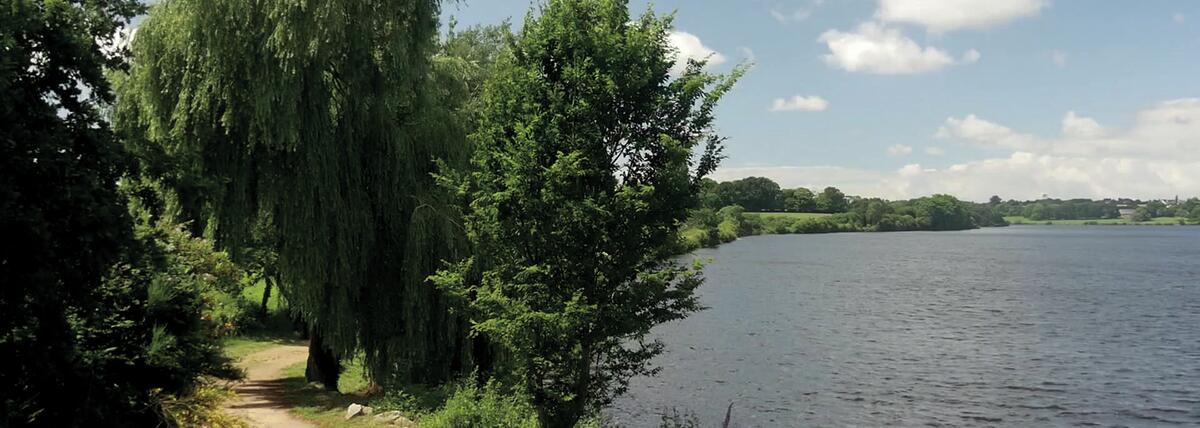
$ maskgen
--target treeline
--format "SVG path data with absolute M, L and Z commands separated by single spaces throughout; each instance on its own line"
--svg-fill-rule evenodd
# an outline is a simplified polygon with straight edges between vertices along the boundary
M 250 322 L 235 296 L 260 279 L 280 292 L 310 342 L 306 378 L 335 391 L 345 361 L 360 358 L 373 385 L 403 403 L 405 385 L 463 386 L 426 420 L 432 426 L 569 426 L 598 420 L 600 409 L 625 390 L 631 377 L 650 374 L 663 344 L 648 338 L 651 328 L 701 309 L 694 292 L 704 281 L 698 269 L 673 259 L 680 224 L 700 205 L 699 189 L 720 162 L 724 139 L 713 132 L 715 106 L 745 70 L 710 75 L 703 60 L 689 60 L 682 73 L 675 70 L 671 17 L 631 16 L 626 0 L 547 0 L 514 33 L 507 26 L 438 32 L 441 1 L 431 0 L 263 0 L 248 8 L 241 0 L 163 0 L 148 8 L 139 0 L 68 2 L 17 0 L 0 12 L 0 65 L 0 262 L 0 352 L 7 360 L 0 368 L 0 426 L 236 426 L 217 412 L 220 382 L 238 375 L 221 352 L 218 340 Z M 149 11 L 128 47 L 115 36 L 131 19 Z
M 948 195 L 935 195 L 906 201 L 888 201 L 877 198 L 850 198 L 845 213 L 817 213 L 810 215 L 787 213 L 751 213 L 739 205 L 731 205 L 720 208 L 704 207 L 693 211 L 683 228 L 676 249 L 682 253 L 702 247 L 712 247 L 745 236 L 768 234 L 800 234 L 817 233 L 917 231 L 921 230 L 942 231 L 1007 226 L 1007 222 L 988 205 L 965 202 Z
M 989 202 L 996 212 L 1004 216 L 1021 216 L 1035 221 L 1052 220 L 1091 220 L 1120 218 L 1122 209 L 1132 211 L 1131 221 L 1147 221 L 1157 217 L 1176 217 L 1187 218 L 1192 221 L 1200 221 L 1200 198 L 1192 198 L 1177 202 L 1166 202 L 1161 200 L 1107 199 L 1102 200 L 1074 199 L 1069 200 L 1045 199 L 1030 201 L 1002 200 L 997 196 L 993 196 Z
M 725 206 L 740 206 L 751 212 L 790 212 L 813 213 L 842 213 L 849 209 L 852 198 L 848 198 L 843 192 L 835 187 L 826 187 L 818 193 L 806 188 L 783 189 L 771 179 L 762 177 L 748 177 L 743 179 L 723 182 L 717 182 L 710 179 L 703 182 L 701 192 L 701 202 L 703 206 L 718 209 Z

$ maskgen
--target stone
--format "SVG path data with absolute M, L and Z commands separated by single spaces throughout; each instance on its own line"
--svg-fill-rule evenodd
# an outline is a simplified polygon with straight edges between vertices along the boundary
M 353 403 L 348 406 L 345 418 L 346 421 L 354 417 L 361 415 L 365 406 L 355 403 Z
M 394 425 L 404 427 L 413 427 L 416 425 L 412 421 L 405 417 L 398 411 L 386 411 L 375 416 L 375 420 L 377 423 Z
M 399 411 L 387 411 L 379 414 L 374 417 L 375 421 L 380 423 L 389 424 L 398 419 L 403 417 Z
M 364 416 L 371 416 L 373 412 L 373 408 L 368 406 L 363 406 L 361 414 Z

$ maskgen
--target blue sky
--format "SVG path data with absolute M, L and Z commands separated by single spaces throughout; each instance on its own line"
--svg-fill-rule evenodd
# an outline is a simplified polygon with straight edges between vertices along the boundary
M 1132 196 L 1145 198 L 1200 195 L 1200 99 L 1200 2 L 1181 0 L 1102 1 L 1069 0 L 659 0 L 652 7 L 660 13 L 675 12 L 682 56 L 715 52 L 723 62 L 712 69 L 721 72 L 744 60 L 756 64 L 719 110 L 719 131 L 729 138 L 726 161 L 716 178 L 729 179 L 752 175 L 769 176 L 787 187 L 836 185 L 854 194 L 901 198 L 944 192 L 980 201 L 995 193 L 1007 198 Z M 518 24 L 534 2 L 527 0 L 466 0 L 443 8 L 462 25 L 496 23 L 508 17 Z M 631 1 L 635 13 L 646 9 L 648 2 Z

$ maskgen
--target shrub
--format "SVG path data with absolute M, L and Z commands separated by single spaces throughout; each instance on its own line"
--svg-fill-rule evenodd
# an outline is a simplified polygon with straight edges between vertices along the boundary
M 525 394 L 514 393 L 505 390 L 492 381 L 480 388 L 472 378 L 463 382 L 440 410 L 422 419 L 420 426 L 434 428 L 494 427 L 498 428 L 517 427 L 538 427 L 538 421 L 536 412 Z

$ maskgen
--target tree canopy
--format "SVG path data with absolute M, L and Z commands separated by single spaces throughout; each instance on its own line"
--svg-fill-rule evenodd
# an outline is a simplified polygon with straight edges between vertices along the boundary
M 184 218 L 205 223 L 219 244 L 237 254 L 260 219 L 268 218 L 278 237 L 277 263 L 285 297 L 337 356 L 363 350 L 375 380 L 443 380 L 469 364 L 465 324 L 448 311 L 443 296 L 425 281 L 444 259 L 454 259 L 463 246 L 455 215 L 431 176 L 439 160 L 452 163 L 465 158 L 467 129 L 460 117 L 469 87 L 470 62 L 436 59 L 437 0 L 321 0 L 302 3 L 268 0 L 251 7 L 236 0 L 172 0 L 156 6 L 132 43 L 136 59 L 122 87 L 117 119 L 139 157 L 164 159 L 175 167 L 155 177 L 174 191 Z
M 696 206 L 702 179 L 716 167 L 723 140 L 712 133 L 713 107 L 739 76 L 716 77 L 702 72 L 703 62 L 692 62 L 682 76 L 671 78 L 672 51 L 667 42 L 672 20 L 649 14 L 632 19 L 626 1 L 550 0 L 541 10 L 541 16 L 526 19 L 513 50 L 502 58 L 482 95 L 479 129 L 471 138 L 477 146 L 471 173 L 447 176 L 447 183 L 458 189 L 468 207 L 465 222 L 476 256 L 443 272 L 436 278 L 441 285 L 464 299 L 471 310 L 475 331 L 503 347 L 509 381 L 531 392 L 543 426 L 572 426 L 581 416 L 592 414 L 623 390 L 630 376 L 654 372 L 647 364 L 663 345 L 646 337 L 652 327 L 699 309 L 692 291 L 701 283 L 697 271 L 673 262 L 667 249 L 690 208 Z

